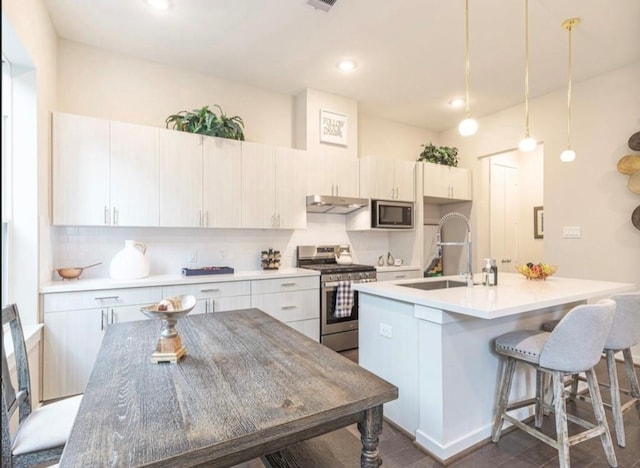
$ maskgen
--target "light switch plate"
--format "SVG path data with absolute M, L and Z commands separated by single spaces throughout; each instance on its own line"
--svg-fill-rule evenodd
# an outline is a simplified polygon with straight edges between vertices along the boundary
M 563 229 L 563 238 L 581 238 L 581 227 L 579 226 L 564 226 Z
M 379 334 L 383 336 L 388 338 L 392 338 L 392 326 L 387 324 L 381 323 L 380 322 Z

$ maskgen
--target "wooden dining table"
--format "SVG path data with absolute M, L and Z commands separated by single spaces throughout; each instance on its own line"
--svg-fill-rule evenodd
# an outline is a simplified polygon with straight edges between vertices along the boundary
M 307 439 L 356 423 L 361 435 L 360 465 L 367 468 L 378 467 L 380 461 L 377 447 L 383 419 L 383 404 L 398 398 L 398 388 L 337 353 L 298 332 L 256 308 L 183 317 L 176 326 L 188 354 L 178 363 L 152 363 L 151 358 L 160 330 L 160 320 L 146 320 L 110 325 L 107 330 L 73 427 L 60 461 L 60 467 L 187 467 L 194 466 L 227 467 L 280 450 Z

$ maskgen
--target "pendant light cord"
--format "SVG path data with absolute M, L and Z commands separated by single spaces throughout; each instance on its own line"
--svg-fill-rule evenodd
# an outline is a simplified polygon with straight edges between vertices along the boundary
M 528 0 L 525 0 L 525 114 L 526 130 L 525 137 L 529 138 L 530 134 L 529 127 L 529 31 L 528 8 Z
M 571 102 L 572 80 L 572 33 L 573 25 L 567 25 L 568 35 L 568 70 L 567 103 L 568 110 L 567 119 L 567 148 L 570 149 L 571 147 Z
M 465 48 L 466 52 L 465 63 L 465 88 L 466 92 L 465 97 L 466 109 L 466 113 L 465 117 L 470 117 L 469 92 L 469 76 L 470 72 L 469 49 L 469 0 L 465 0 Z

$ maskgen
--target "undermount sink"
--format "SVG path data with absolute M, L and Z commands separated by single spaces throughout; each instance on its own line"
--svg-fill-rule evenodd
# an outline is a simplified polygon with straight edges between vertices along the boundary
M 428 281 L 416 283 L 404 284 L 398 284 L 398 286 L 410 287 L 411 288 L 425 290 L 431 290 L 451 288 L 458 287 L 462 287 L 466 286 L 466 282 L 461 281 L 449 280 L 440 280 L 438 281 Z

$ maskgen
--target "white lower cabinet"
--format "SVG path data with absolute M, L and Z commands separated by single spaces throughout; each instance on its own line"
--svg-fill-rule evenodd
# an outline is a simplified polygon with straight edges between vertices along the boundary
M 162 288 L 163 297 L 168 297 L 180 295 L 193 295 L 197 300 L 196 307 L 192 310 L 191 314 L 207 313 L 218 312 L 237 309 L 245 309 L 251 307 L 251 285 L 249 281 L 233 281 L 229 282 L 205 283 L 199 284 L 166 286 Z
M 43 400 L 49 400 L 83 393 L 99 350 L 105 330 L 110 324 L 147 319 L 139 310 L 142 306 L 157 302 L 162 298 L 160 286 L 159 287 L 137 288 L 45 294 L 43 298 L 44 324 L 43 377 Z
M 301 277 L 252 281 L 251 307 L 258 308 L 316 341 L 319 341 L 319 321 L 320 313 L 319 309 L 320 299 L 319 277 Z

